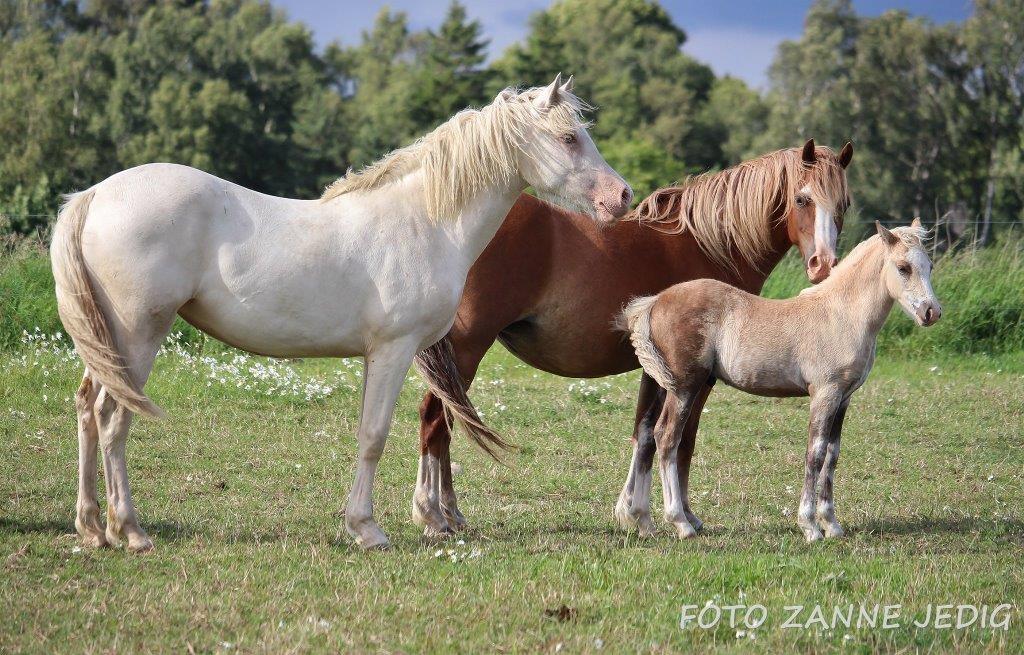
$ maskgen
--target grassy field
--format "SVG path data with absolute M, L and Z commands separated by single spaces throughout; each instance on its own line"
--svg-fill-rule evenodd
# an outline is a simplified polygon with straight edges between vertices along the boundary
M 390 553 L 361 553 L 344 534 L 342 513 L 352 476 L 361 364 L 357 361 L 275 362 L 234 352 L 180 324 L 147 389 L 173 418 L 165 422 L 137 421 L 129 444 L 129 468 L 142 521 L 156 542 L 155 552 L 136 557 L 117 550 L 82 550 L 73 532 L 78 447 L 71 399 L 81 368 L 57 332 L 48 262 L 41 250 L 21 243 L 0 260 L 0 652 L 637 652 L 1023 652 L 1024 532 L 1024 258 L 1019 240 L 995 248 L 944 258 L 936 266 L 935 285 L 945 311 L 939 326 L 922 331 L 897 312 L 882 333 L 877 370 L 851 403 L 837 478 L 837 507 L 848 538 L 807 546 L 795 524 L 807 419 L 806 400 L 759 400 L 722 387 L 715 391 L 704 414 L 692 481 L 694 508 L 707 527 L 695 541 L 677 543 L 666 528 L 652 541 L 621 532 L 613 524 L 612 509 L 626 471 L 637 373 L 589 382 L 557 378 L 529 369 L 498 348 L 487 357 L 472 393 L 486 420 L 521 447 L 499 466 L 459 438 L 453 448 L 461 470 L 455 481 L 471 528 L 449 542 L 425 542 L 409 517 L 416 466 L 417 405 L 423 384 L 411 373 L 377 481 L 377 518 L 393 539 Z M 1008 627 L 916 628 L 932 604 L 1011 605 Z M 721 618 L 714 629 L 680 628 L 682 607 L 708 604 L 766 606 L 766 620 L 754 631 Z M 842 627 L 831 614 L 899 603 L 898 628 Z M 805 285 L 798 262 L 786 260 L 768 282 L 766 295 L 788 297 Z M 828 630 L 812 620 L 815 605 L 824 609 Z M 786 606 L 802 606 L 794 621 Z
M 220 352 L 203 360 L 189 348 L 174 347 L 160 361 L 148 390 L 174 417 L 166 422 L 137 421 L 129 447 L 129 467 L 141 516 L 157 547 L 144 556 L 80 549 L 73 533 L 77 448 L 71 399 L 80 368 L 52 338 L 37 337 L 0 356 L 5 371 L 0 385 L 0 652 L 682 652 L 695 648 L 725 652 L 1022 651 L 1024 455 L 1019 447 L 1024 424 L 1024 355 L 883 359 L 851 405 L 837 478 L 837 504 L 848 538 L 807 545 L 794 524 L 807 416 L 804 400 L 759 400 L 724 388 L 713 393 L 704 417 L 693 474 L 694 508 L 708 526 L 696 540 L 677 543 L 666 529 L 649 541 L 616 530 L 611 513 L 627 467 L 635 374 L 595 381 L 573 381 L 536 373 L 500 350 L 489 354 L 472 394 L 488 421 L 522 447 L 499 466 L 459 438 L 453 452 L 462 469 L 456 480 L 471 528 L 451 542 L 425 542 L 408 516 L 416 465 L 417 402 L 422 385 L 413 374 L 402 396 L 377 485 L 377 516 L 394 541 L 391 552 L 360 553 L 344 535 L 342 510 L 351 479 L 359 376 L 358 362 L 272 362 Z M 783 628 L 790 605 L 806 606 L 796 622 L 806 624 L 816 603 L 828 612 L 851 605 L 902 604 L 900 628 Z M 1007 629 L 916 629 L 929 604 L 1014 604 Z M 714 629 L 679 628 L 681 607 L 708 603 L 765 605 L 768 619 L 754 632 L 721 621 Z

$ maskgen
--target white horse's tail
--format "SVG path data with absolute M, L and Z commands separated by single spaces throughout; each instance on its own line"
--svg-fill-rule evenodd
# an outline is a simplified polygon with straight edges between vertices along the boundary
M 136 413 L 161 418 L 166 414 L 149 399 L 132 379 L 122 354 L 118 351 L 105 316 L 97 303 L 93 287 L 88 275 L 82 249 L 82 235 L 94 190 L 87 191 L 70 196 L 60 212 L 51 243 L 51 262 L 56 285 L 58 313 L 66 330 L 73 340 L 77 352 L 85 364 L 89 373 L 117 402 Z
M 669 367 L 658 348 L 651 339 L 650 315 L 652 308 L 658 297 L 653 296 L 635 298 L 626 305 L 617 323 L 617 327 L 629 333 L 631 341 L 638 359 L 645 372 L 653 378 L 666 391 L 674 393 L 675 389 L 675 381 Z
M 417 368 L 425 380 L 429 389 L 443 404 L 449 425 L 453 419 L 459 422 L 472 440 L 493 458 L 497 460 L 495 446 L 506 450 L 515 448 L 483 423 L 467 394 L 455 362 L 454 350 L 450 339 L 446 336 L 436 343 L 420 352 L 415 359 Z

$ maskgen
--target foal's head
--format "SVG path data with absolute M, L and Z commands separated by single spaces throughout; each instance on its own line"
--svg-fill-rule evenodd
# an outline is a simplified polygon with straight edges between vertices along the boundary
M 544 197 L 571 209 L 595 216 L 601 223 L 612 223 L 629 211 L 633 191 L 619 174 L 607 164 L 591 138 L 581 117 L 581 110 L 586 106 L 572 94 L 572 76 L 564 84 L 559 73 L 550 85 L 516 94 L 509 90 L 502 91 L 494 102 L 528 102 L 536 119 L 524 125 L 519 146 L 519 171 L 524 181 Z
M 829 148 L 815 148 L 814 139 L 809 139 L 800 152 L 800 163 L 795 173 L 791 175 L 788 196 L 782 200 L 790 242 L 800 250 L 809 281 L 816 284 L 827 278 L 837 261 L 836 252 L 836 242 L 843 225 L 844 214 L 850 203 L 847 187 L 845 170 L 852 160 L 853 148 L 851 143 L 847 143 L 837 155 Z
M 931 276 L 932 264 L 922 243 L 925 233 L 919 218 L 915 218 L 910 227 L 902 227 L 889 230 L 876 221 L 876 229 L 884 246 L 883 279 L 890 296 L 899 303 L 906 313 L 920 325 L 926 327 L 938 321 L 941 315 L 941 306 L 931 286 Z

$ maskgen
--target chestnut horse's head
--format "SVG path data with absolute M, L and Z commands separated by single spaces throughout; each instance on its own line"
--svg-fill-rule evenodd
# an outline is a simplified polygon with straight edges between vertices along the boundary
M 850 203 L 846 177 L 846 169 L 852 160 L 853 148 L 851 143 L 847 143 L 837 156 L 831 149 L 815 146 L 814 139 L 809 139 L 800 151 L 800 167 L 797 174 L 790 176 L 788 194 L 783 200 L 784 215 L 790 242 L 799 249 L 809 280 L 816 284 L 827 278 L 837 261 L 836 242 L 843 225 L 844 214 Z

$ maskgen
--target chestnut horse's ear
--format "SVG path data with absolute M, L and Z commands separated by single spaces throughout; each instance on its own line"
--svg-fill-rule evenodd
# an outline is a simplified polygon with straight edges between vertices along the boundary
M 844 170 L 848 167 L 852 159 L 853 153 L 853 147 L 851 142 L 847 142 L 842 149 L 839 155 L 838 160 L 840 165 Z
M 816 162 L 815 146 L 814 139 L 810 138 L 804 145 L 802 151 L 802 161 L 808 165 L 812 165 Z
M 911 227 L 917 228 L 921 228 L 922 227 L 922 223 L 920 217 L 915 217 L 911 223 Z
M 875 221 L 877 233 L 885 244 L 890 247 L 896 245 L 898 238 L 889 230 L 883 226 L 878 220 Z

